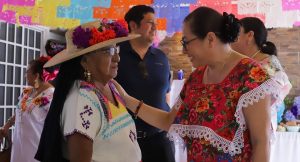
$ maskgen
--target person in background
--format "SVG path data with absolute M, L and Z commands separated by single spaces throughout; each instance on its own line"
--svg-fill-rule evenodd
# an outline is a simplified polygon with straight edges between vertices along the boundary
M 267 40 L 268 32 L 265 26 L 261 20 L 257 18 L 253 17 L 247 17 L 240 20 L 242 24 L 240 37 L 239 35 L 238 39 L 240 40 L 231 44 L 232 49 L 253 59 L 260 63 L 270 76 L 276 80 L 280 87 L 280 95 L 283 100 L 289 92 L 292 87 L 287 75 L 281 65 L 277 57 L 277 50 L 275 45 L 271 42 Z M 277 126 L 280 121 L 277 121 L 277 118 L 281 119 L 281 117 L 285 108 L 285 104 L 281 103 L 280 105 L 277 105 L 277 110 L 273 109 L 272 121 L 273 129 L 276 130 Z
M 9 128 L 15 125 L 14 129 L 12 150 L 11 155 L 11 162 L 36 162 L 34 156 L 38 148 L 40 138 L 43 128 L 45 119 L 49 110 L 53 95 L 54 89 L 52 85 L 48 83 L 49 80 L 53 80 L 58 72 L 58 70 L 54 70 L 54 68 L 43 68 L 46 62 L 50 60 L 49 56 L 46 57 L 42 56 L 39 59 L 30 61 L 27 68 L 25 76 L 26 81 L 29 86 L 28 88 L 24 89 L 19 99 L 15 113 L 8 121 L 0 130 L 0 138 L 7 137 Z
M 128 113 L 124 102 L 110 80 L 117 76 L 119 57 L 117 43 L 139 37 L 139 35 L 128 35 L 127 26 L 126 21 L 122 19 L 111 22 L 105 19 L 85 23 L 66 32 L 67 49 L 55 55 L 45 66 L 50 67 L 62 63 L 56 81 L 56 87 L 49 113 L 46 119 L 38 150 L 35 158 L 43 162 L 60 162 L 64 161 L 77 162 L 140 162 L 141 158 L 141 152 L 137 141 L 135 123 Z
M 148 6 L 142 5 L 138 5 L 131 8 L 125 15 L 125 19 L 129 25 L 128 29 L 130 33 L 138 34 L 142 35 L 139 38 L 120 43 L 120 58 L 118 76 L 114 79 L 119 82 L 128 93 L 130 95 L 140 100 L 143 100 L 145 103 L 164 111 L 170 112 L 170 78 L 171 76 L 169 62 L 165 53 L 160 50 L 153 47 L 152 46 L 155 41 L 157 32 L 157 21 L 154 14 L 154 9 Z M 171 141 L 166 137 L 167 132 L 149 125 L 140 118 L 134 118 L 137 130 L 137 134 L 138 142 L 142 152 L 142 162 L 175 162 L 175 150 L 173 141 Z M 130 113 L 133 117 L 133 113 Z
M 278 95 L 278 86 L 275 80 L 271 78 L 259 63 L 235 51 L 230 48 L 230 43 L 237 41 L 238 36 L 240 32 L 240 22 L 231 14 L 223 13 L 223 16 L 215 10 L 205 7 L 199 7 L 188 15 L 184 20 L 182 31 L 182 38 L 181 42 L 183 46 L 182 52 L 188 56 L 193 67 L 197 68 L 187 79 L 179 96 L 175 104 L 169 113 L 152 107 L 132 97 L 114 80 L 114 84 L 125 101 L 127 106 L 134 114 L 153 126 L 168 131 L 169 138 L 181 146 L 187 148 L 187 161 L 192 162 L 200 162 L 204 161 L 215 162 L 225 161 L 236 162 L 268 162 L 270 157 L 270 144 L 271 110 L 270 105 L 271 97 L 277 97 L 278 101 L 272 105 L 272 107 L 281 101 Z M 132 85 L 132 89 L 136 89 L 136 85 Z M 148 87 L 144 87 L 139 91 L 144 92 L 142 91 Z M 157 96 L 148 96 L 149 98 Z

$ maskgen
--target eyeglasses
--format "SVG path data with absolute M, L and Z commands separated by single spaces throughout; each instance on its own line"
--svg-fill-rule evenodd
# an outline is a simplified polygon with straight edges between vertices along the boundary
M 148 73 L 145 62 L 144 61 L 140 61 L 139 60 L 138 65 L 141 69 L 141 74 L 144 79 L 148 79 Z
M 94 52 L 101 52 L 106 53 L 110 56 L 114 56 L 116 54 L 114 53 L 119 53 L 120 49 L 120 47 L 119 46 L 115 47 L 112 47 L 105 49 L 97 51 Z
M 187 45 L 191 42 L 197 39 L 198 38 L 195 38 L 189 41 L 180 40 L 180 42 L 185 49 L 187 52 L 188 50 L 187 49 Z

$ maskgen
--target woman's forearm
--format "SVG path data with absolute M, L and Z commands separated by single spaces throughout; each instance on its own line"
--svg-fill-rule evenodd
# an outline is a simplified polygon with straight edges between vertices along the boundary
M 253 144 L 252 143 L 253 148 L 252 155 L 253 155 L 252 157 L 252 161 L 255 162 L 269 162 L 270 156 L 270 144 L 269 140 L 266 139 L 266 141 L 252 142 Z
M 14 125 L 15 121 L 15 113 L 14 115 L 9 118 L 9 119 L 3 127 L 4 129 L 8 129 Z
M 139 117 L 146 122 L 151 125 L 160 129 L 168 131 L 173 122 L 177 112 L 175 109 L 172 109 L 170 113 L 158 109 L 145 104 L 143 104 L 140 109 L 138 113 L 138 117 Z M 134 114 L 136 110 L 140 102 L 140 101 L 132 97 L 128 96 L 126 100 L 126 105 Z

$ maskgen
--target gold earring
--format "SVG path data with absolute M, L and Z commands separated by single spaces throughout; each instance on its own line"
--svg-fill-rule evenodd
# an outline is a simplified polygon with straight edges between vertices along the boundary
M 86 69 L 85 68 L 84 77 L 88 79 L 87 80 L 89 83 L 91 80 L 91 74 L 90 70 Z
M 39 88 L 39 82 L 38 84 L 37 80 L 35 80 L 34 87 L 35 89 Z

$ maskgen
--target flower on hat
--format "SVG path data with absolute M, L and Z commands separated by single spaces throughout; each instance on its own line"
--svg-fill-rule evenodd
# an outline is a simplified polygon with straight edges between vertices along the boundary
M 84 29 L 80 26 L 75 29 L 73 33 L 72 40 L 73 38 L 73 44 L 77 46 L 77 48 L 86 48 L 91 46 L 111 39 L 128 36 L 129 32 L 128 29 L 128 25 L 124 19 L 120 19 L 116 20 L 111 23 L 109 23 L 109 19 L 103 18 L 99 28 L 94 27 L 90 29 L 89 28 L 85 29 Z

